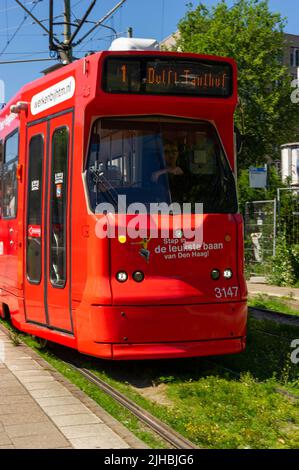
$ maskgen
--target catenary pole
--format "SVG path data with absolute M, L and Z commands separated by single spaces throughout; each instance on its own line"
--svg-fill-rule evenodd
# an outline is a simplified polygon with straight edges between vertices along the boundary
M 65 50 L 62 50 L 60 54 L 63 61 L 67 60 L 67 64 L 72 62 L 73 53 L 72 55 L 72 47 L 70 43 L 71 35 L 71 0 L 64 0 L 64 40 Z

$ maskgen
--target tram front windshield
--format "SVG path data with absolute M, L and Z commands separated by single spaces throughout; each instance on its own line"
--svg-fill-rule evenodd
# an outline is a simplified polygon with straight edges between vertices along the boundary
M 152 203 L 180 203 L 190 203 L 193 211 L 196 203 L 203 203 L 203 213 L 237 213 L 237 202 L 235 182 L 231 169 L 213 126 L 204 122 L 169 121 L 149 119 L 115 119 L 97 120 L 93 125 L 86 171 L 86 175 L 90 206 L 94 212 L 100 203 L 111 203 L 117 209 L 118 195 L 125 195 L 127 206 L 137 202 L 142 203 L 147 207 Z

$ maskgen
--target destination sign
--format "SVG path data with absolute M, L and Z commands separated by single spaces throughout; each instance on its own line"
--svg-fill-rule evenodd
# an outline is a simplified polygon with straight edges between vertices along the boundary
M 232 93 L 232 68 L 230 64 L 223 62 L 208 60 L 189 60 L 177 58 L 113 58 L 106 59 L 104 70 L 103 90 L 110 93 L 145 94 L 174 95 L 184 95 L 218 97 L 229 97 Z

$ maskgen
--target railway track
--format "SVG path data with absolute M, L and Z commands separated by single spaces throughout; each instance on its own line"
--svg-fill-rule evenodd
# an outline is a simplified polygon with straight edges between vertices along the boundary
M 69 366 L 108 395 L 122 405 L 153 431 L 157 434 L 173 448 L 178 449 L 194 449 L 198 448 L 196 445 L 172 429 L 167 425 L 155 417 L 135 403 L 109 384 L 104 381 L 84 367 L 81 367 L 74 363 L 67 361 L 63 361 Z
M 268 320 L 275 321 L 275 322 L 293 326 L 298 326 L 299 328 L 299 316 L 287 314 L 279 312 L 270 311 L 263 308 L 253 307 L 249 307 L 248 310 L 251 316 L 259 320 L 263 319 Z

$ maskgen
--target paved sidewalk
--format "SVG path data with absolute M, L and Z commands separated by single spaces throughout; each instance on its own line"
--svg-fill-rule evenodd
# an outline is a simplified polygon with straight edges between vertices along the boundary
M 118 449 L 129 448 L 145 448 L 146 446 L 134 436 L 123 426 L 103 410 L 92 400 L 87 397 L 76 387 L 71 384 L 26 346 L 14 346 L 0 326 L 0 449 L 12 448 L 19 449 L 68 449 L 75 448 L 79 449 L 90 448 Z
M 273 286 L 265 284 L 261 284 L 253 282 L 247 282 L 248 292 L 252 295 L 261 293 L 262 294 L 266 294 L 271 296 L 280 297 L 290 297 L 294 300 L 299 301 L 299 288 Z

